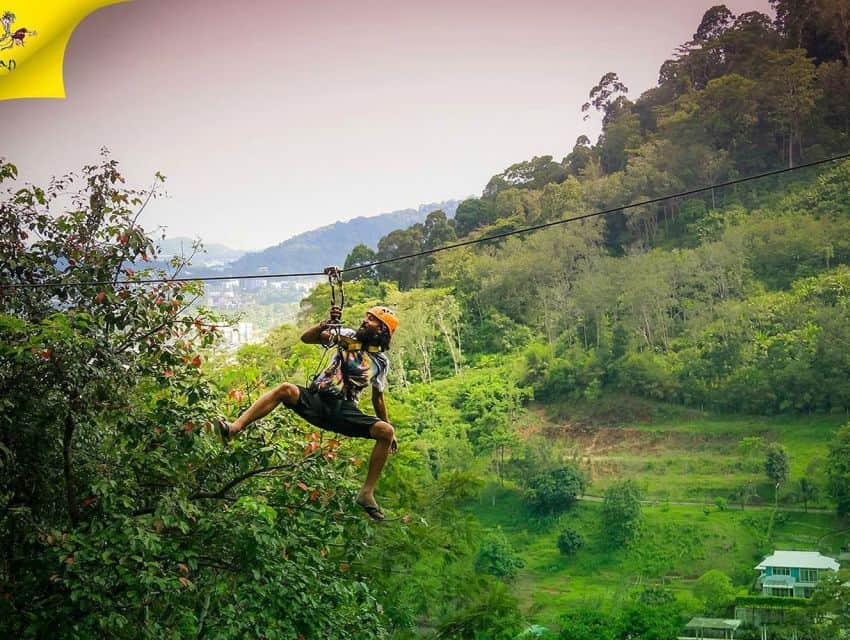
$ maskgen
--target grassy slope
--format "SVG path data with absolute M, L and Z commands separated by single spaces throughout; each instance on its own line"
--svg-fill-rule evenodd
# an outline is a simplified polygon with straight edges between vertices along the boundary
M 522 429 L 533 437 L 545 438 L 567 458 L 577 461 L 592 483 L 588 493 L 600 496 L 612 481 L 626 477 L 635 479 L 650 498 L 673 501 L 713 502 L 715 497 L 727 497 L 732 489 L 748 482 L 755 483 L 757 495 L 752 504 L 773 504 L 774 488 L 763 472 L 764 455 L 760 451 L 744 457 L 739 445 L 743 438 L 759 436 L 766 442 L 779 442 L 788 450 L 791 467 L 791 478 L 780 490 L 780 503 L 793 503 L 795 485 L 804 474 L 822 483 L 823 461 L 827 454 L 828 444 L 836 430 L 847 421 L 847 416 L 775 417 L 719 416 L 622 397 L 611 397 L 592 405 L 551 407 L 533 411 Z M 809 506 L 830 508 L 822 498 Z
M 491 487 L 473 511 L 485 526 L 502 528 L 526 563 L 514 583 L 514 591 L 531 617 L 538 623 L 555 626 L 560 613 L 581 604 L 613 611 L 635 585 L 664 583 L 673 588 L 692 615 L 701 613 L 699 604 L 692 598 L 691 589 L 696 579 L 710 569 L 719 569 L 730 575 L 742 593 L 746 592 L 756 574 L 752 569 L 763 556 L 762 548 L 834 549 L 843 536 L 831 536 L 819 544 L 823 537 L 837 530 L 839 524 L 833 516 L 824 514 L 789 513 L 786 521 L 775 524 L 772 544 L 762 547 L 771 512 L 764 510 L 729 510 L 721 512 L 712 507 L 707 514 L 701 507 L 659 505 L 644 507 L 645 525 L 641 540 L 630 548 L 612 551 L 606 548 L 598 520 L 599 504 L 583 502 L 572 511 L 548 522 L 540 522 L 528 518 L 516 490 Z M 574 558 L 565 558 L 557 551 L 556 540 L 559 532 L 566 525 L 582 532 L 586 545 Z M 844 534 L 844 544 L 850 539 L 850 534 Z
M 755 575 L 752 569 L 768 549 L 814 549 L 835 553 L 850 541 L 850 532 L 834 535 L 843 527 L 831 513 L 784 512 L 776 520 L 770 540 L 767 536 L 772 510 L 730 505 L 722 511 L 713 503 L 716 496 L 726 497 L 732 488 L 748 481 L 755 481 L 759 496 L 753 503 L 773 504 L 773 488 L 762 473 L 762 453 L 745 460 L 738 447 L 741 438 L 758 435 L 786 446 L 791 462 L 791 485 L 806 472 L 818 479 L 831 435 L 846 420 L 846 416 L 817 416 L 809 418 L 722 417 L 621 397 L 611 397 L 592 404 L 533 409 L 519 427 L 527 438 L 544 440 L 564 458 L 576 460 L 593 479 L 588 494 L 600 495 L 614 479 L 634 478 L 655 503 L 644 506 L 645 526 L 641 541 L 629 549 L 612 551 L 606 548 L 598 517 L 599 503 L 585 502 L 556 519 L 536 520 L 524 509 L 518 487 L 491 485 L 471 509 L 485 527 L 501 527 L 527 564 L 514 582 L 514 590 L 535 622 L 556 626 L 558 614 L 579 603 L 612 610 L 637 583 L 670 584 L 691 614 L 703 613 L 691 594 L 692 583 L 709 569 L 720 569 L 729 575 L 743 594 L 749 588 Z M 573 559 L 560 556 L 555 542 L 561 529 L 569 524 L 584 535 L 587 544 Z M 800 508 L 788 487 L 780 492 L 780 502 L 791 508 Z M 677 501 L 696 502 L 692 505 L 676 505 Z M 830 507 L 823 501 L 815 506 Z

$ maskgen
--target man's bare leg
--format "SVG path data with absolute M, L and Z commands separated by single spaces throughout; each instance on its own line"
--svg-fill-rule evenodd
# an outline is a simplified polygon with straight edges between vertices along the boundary
M 300 391 L 296 385 L 289 383 L 282 383 L 281 385 L 263 395 L 257 400 L 241 415 L 235 421 L 229 425 L 229 434 L 232 435 L 242 430 L 252 423 L 266 416 L 280 404 L 284 404 L 288 406 L 293 406 L 298 402 Z
M 365 482 L 356 499 L 357 503 L 365 508 L 378 506 L 374 496 L 375 486 L 387 459 L 389 452 L 396 448 L 393 428 L 388 422 L 378 421 L 370 428 L 370 434 L 376 441 L 371 454 Z M 375 519 L 382 519 L 382 515 Z M 373 518 L 377 517 L 370 512 Z

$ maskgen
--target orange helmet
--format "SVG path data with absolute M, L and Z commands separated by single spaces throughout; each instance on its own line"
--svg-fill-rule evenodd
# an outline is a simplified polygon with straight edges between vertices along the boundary
M 391 337 L 399 324 L 398 318 L 392 310 L 383 306 L 375 306 L 367 310 L 368 313 L 379 319 L 387 328 Z

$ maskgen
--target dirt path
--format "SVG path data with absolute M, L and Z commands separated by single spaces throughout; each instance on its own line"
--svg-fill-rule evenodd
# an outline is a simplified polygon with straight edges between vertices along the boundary
M 663 504 L 677 506 L 691 506 L 696 507 L 713 506 L 712 504 L 703 502 L 647 500 L 640 500 L 642 505 L 657 506 Z M 807 510 L 800 508 L 779 506 L 778 510 L 783 512 L 825 514 L 830 515 L 835 514 L 833 510 L 811 508 Z M 602 496 L 584 495 L 578 498 L 585 501 L 601 503 L 605 500 Z M 771 505 L 747 505 L 746 509 L 767 511 L 775 508 Z M 738 505 L 734 510 L 741 510 Z M 731 505 L 727 510 L 733 510 Z

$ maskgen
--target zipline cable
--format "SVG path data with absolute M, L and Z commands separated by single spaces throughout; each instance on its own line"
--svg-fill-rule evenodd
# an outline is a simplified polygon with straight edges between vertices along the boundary
M 7 287 L 12 288 L 66 287 L 77 286 L 136 285 L 165 283 L 170 284 L 180 282 L 215 281 L 230 280 L 241 280 L 271 278 L 287 278 L 321 276 L 325 275 L 324 272 L 303 272 L 301 273 L 259 274 L 251 275 L 210 276 L 200 277 L 185 277 L 127 280 L 82 281 L 78 282 L 34 283 L 18 283 L 0 284 L 0 289 Z
M 591 213 L 558 220 L 471 240 L 464 241 L 411 254 L 376 261 L 341 270 L 345 273 L 365 269 L 401 260 L 414 258 L 452 249 L 499 239 L 514 235 L 523 234 L 572 222 L 579 221 L 620 211 L 658 203 L 667 200 L 673 199 L 739 184 L 806 168 L 850 158 L 850 153 L 840 155 L 804 164 L 754 175 L 708 186 L 692 189 L 685 191 Z
M 794 166 L 753 175 L 707 186 L 692 189 L 595 212 L 549 222 L 422 251 L 362 264 L 339 270 L 340 273 L 349 273 L 385 264 L 429 255 L 448 250 L 496 240 L 510 236 L 528 233 L 556 226 L 675 199 L 779 175 L 850 158 L 850 152 L 835 156 Z M 0 284 L 0 288 L 24 288 L 123 285 L 134 285 L 185 282 L 282 278 L 310 277 L 327 275 L 325 271 L 313 272 L 242 275 L 124 280 L 93 281 L 72 283 L 20 283 Z

